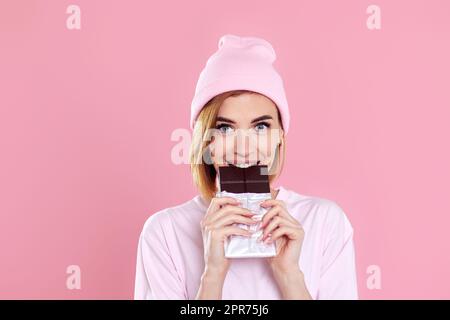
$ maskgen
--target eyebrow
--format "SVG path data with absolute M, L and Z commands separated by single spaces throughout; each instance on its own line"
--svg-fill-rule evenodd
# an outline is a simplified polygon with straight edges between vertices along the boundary
M 273 117 L 269 115 L 264 115 L 259 117 L 258 117 L 252 120 L 251 123 L 254 123 L 263 120 L 273 120 Z M 230 119 L 220 116 L 219 115 L 216 119 L 217 123 L 218 121 L 225 122 L 235 124 L 236 122 Z

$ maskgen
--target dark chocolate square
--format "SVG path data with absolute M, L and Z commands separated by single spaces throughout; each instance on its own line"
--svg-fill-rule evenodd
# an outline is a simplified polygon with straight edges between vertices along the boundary
M 246 168 L 241 168 L 231 165 L 219 167 L 219 172 L 220 190 L 235 193 L 269 193 L 270 191 L 268 169 L 266 165 L 256 165 Z

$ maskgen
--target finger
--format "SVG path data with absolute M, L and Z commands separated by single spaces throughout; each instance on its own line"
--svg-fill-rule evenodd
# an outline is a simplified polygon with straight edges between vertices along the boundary
M 252 232 L 248 230 L 235 226 L 228 226 L 223 228 L 217 229 L 216 236 L 217 236 L 222 240 L 223 240 L 229 236 L 234 235 L 247 236 L 251 236 L 252 234 Z
M 285 202 L 281 200 L 273 199 L 269 199 L 262 201 L 261 206 L 265 207 L 269 207 L 279 205 L 287 209 Z
M 232 205 L 226 205 L 211 215 L 208 219 L 209 223 L 213 223 L 219 219 L 220 219 L 228 215 L 232 215 L 237 214 L 247 217 L 250 217 L 254 215 L 250 210 L 236 206 Z
M 269 209 L 263 216 L 261 222 L 261 228 L 264 228 L 267 224 L 274 216 L 278 215 L 281 210 L 282 209 L 278 206 L 277 206 Z
M 286 236 L 291 240 L 301 240 L 303 236 L 303 229 L 300 227 L 282 226 L 274 231 L 271 236 L 271 237 L 265 242 L 269 244 L 275 241 L 282 236 Z
M 275 215 L 279 215 L 291 221 L 292 223 L 297 224 L 298 222 L 295 218 L 291 216 L 284 205 L 279 205 L 281 204 L 277 203 L 269 209 L 263 217 L 262 222 L 262 226 L 264 227 Z M 263 206 L 266 207 L 268 206 Z
M 236 214 L 232 214 L 234 215 L 227 215 L 219 219 L 212 224 L 213 229 L 214 228 L 219 228 L 230 225 L 235 223 L 239 223 L 248 225 L 252 225 L 257 223 L 259 222 L 252 219 L 251 218 Z
M 275 216 L 270 222 L 264 229 L 261 240 L 263 241 L 266 239 L 269 234 L 273 233 L 274 230 L 279 227 L 284 226 L 296 227 L 297 226 L 290 221 L 285 218 L 280 216 Z
M 296 220 L 292 217 L 289 214 L 284 208 L 278 205 L 275 206 L 269 209 L 264 215 L 261 221 L 261 227 L 264 228 L 270 221 L 272 219 L 276 216 L 280 216 L 285 218 L 295 223 Z
M 227 204 L 233 205 L 237 205 L 241 203 L 236 199 L 232 197 L 214 197 L 216 198 L 212 198 L 208 209 L 209 212 L 215 212 L 221 208 L 221 206 L 223 206 Z

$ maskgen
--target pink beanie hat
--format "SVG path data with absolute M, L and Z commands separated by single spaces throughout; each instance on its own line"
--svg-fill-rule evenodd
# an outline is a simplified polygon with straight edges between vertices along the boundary
M 205 104 L 215 96 L 226 91 L 237 90 L 250 90 L 264 95 L 272 100 L 277 106 L 280 113 L 284 132 L 287 133 L 289 128 L 290 116 L 282 78 L 274 68 L 273 63 L 276 59 L 276 55 L 275 51 L 270 43 L 262 38 L 252 37 L 244 37 L 228 34 L 221 37 L 218 44 L 218 49 L 207 61 L 206 65 L 200 74 L 195 91 L 195 95 L 192 101 L 191 108 L 190 128 L 193 129 L 198 115 Z

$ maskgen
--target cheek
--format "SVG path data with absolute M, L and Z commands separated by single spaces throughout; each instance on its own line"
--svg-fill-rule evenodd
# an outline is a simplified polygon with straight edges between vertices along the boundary
M 258 150 L 258 154 L 265 157 L 266 158 L 273 158 L 277 147 L 277 145 L 274 139 L 272 139 L 268 136 L 262 136 L 260 137 L 259 137 L 257 146 Z
M 214 140 L 215 141 L 210 144 L 210 148 L 213 158 L 214 162 L 217 163 L 222 164 L 226 159 L 227 155 L 233 155 L 234 150 L 234 146 L 232 141 L 231 140 L 221 136 L 217 136 Z

